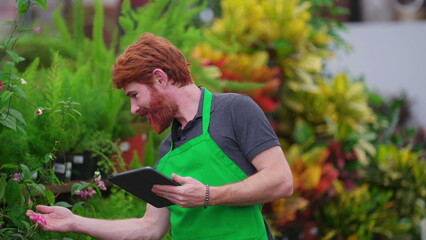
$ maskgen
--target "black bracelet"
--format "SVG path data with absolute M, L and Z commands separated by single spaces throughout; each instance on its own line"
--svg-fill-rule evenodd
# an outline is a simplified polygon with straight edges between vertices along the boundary
M 206 185 L 206 192 L 205 199 L 204 208 L 207 208 L 209 203 L 210 193 L 209 185 Z

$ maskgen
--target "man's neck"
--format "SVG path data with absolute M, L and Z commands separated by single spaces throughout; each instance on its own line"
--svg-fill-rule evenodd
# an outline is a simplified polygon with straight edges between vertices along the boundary
M 178 105 L 178 111 L 175 118 L 181 125 L 182 130 L 189 121 L 190 121 L 196 116 L 202 91 L 195 84 L 191 84 L 180 88 L 179 87 L 175 95 L 175 100 Z

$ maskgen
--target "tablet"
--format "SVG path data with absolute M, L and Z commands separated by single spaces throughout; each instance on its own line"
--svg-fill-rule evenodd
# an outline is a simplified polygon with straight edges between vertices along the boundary
M 108 180 L 114 184 L 120 187 L 136 196 L 150 204 L 158 208 L 169 206 L 174 204 L 167 199 L 156 195 L 156 194 L 151 191 L 153 185 L 173 185 L 178 186 L 182 185 L 169 178 L 151 167 L 144 167 L 142 168 L 128 171 L 109 176 Z

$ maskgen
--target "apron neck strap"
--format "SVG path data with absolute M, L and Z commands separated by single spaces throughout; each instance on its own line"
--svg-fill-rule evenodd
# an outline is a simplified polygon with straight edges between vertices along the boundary
M 204 89 L 203 110 L 202 113 L 202 128 L 203 134 L 208 134 L 208 130 L 210 122 L 211 103 L 212 101 L 212 93 L 205 88 Z M 173 148 L 173 140 L 171 140 L 170 146 L 170 150 L 174 149 Z
M 212 93 L 205 88 L 204 89 L 204 98 L 203 103 L 202 122 L 202 126 L 203 134 L 208 134 L 208 130 L 210 122 L 210 117 L 212 98 Z

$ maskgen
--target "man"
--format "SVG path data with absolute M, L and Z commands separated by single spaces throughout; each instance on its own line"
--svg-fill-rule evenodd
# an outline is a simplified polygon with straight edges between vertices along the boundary
M 171 227 L 173 239 L 272 239 L 261 213 L 261 204 L 292 195 L 293 190 L 292 175 L 276 136 L 260 108 L 247 96 L 236 94 L 212 94 L 207 89 L 198 87 L 193 83 L 186 60 L 182 53 L 166 39 L 147 33 L 142 35 L 139 41 L 129 46 L 116 62 L 113 69 L 113 81 L 116 87 L 124 90 L 131 102 L 131 113 L 147 118 L 152 128 L 156 133 L 160 133 L 172 124 L 171 134 L 161 143 L 159 160 L 155 168 L 183 185 L 179 186 L 155 185 L 152 190 L 157 195 L 167 198 L 176 205 L 165 208 L 157 208 L 148 204 L 145 215 L 139 219 L 106 220 L 87 218 L 72 214 L 67 208 L 58 207 L 36 206 L 38 210 L 47 222 L 35 220 L 32 210 L 26 214 L 45 231 L 74 232 L 85 234 L 102 239 L 161 239 Z

